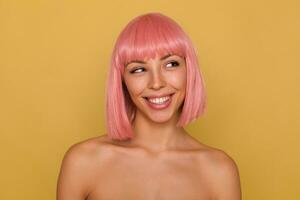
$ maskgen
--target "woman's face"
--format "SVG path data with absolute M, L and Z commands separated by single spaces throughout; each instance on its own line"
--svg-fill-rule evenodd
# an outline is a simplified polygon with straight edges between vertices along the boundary
M 176 55 L 169 55 L 169 54 L 161 57 L 157 56 L 155 58 L 144 61 L 137 61 L 137 60 L 127 63 L 124 71 L 123 78 L 131 99 L 138 109 L 137 111 L 145 115 L 153 121 L 158 122 L 165 122 L 171 119 L 174 114 L 178 114 L 178 111 L 184 100 L 186 88 L 186 66 L 184 58 Z

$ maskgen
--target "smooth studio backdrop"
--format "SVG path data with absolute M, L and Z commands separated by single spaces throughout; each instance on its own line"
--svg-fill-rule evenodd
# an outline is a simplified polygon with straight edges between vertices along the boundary
M 63 155 L 71 145 L 80 141 L 105 134 L 104 121 L 104 95 L 110 56 L 116 37 L 130 19 L 147 12 L 160 12 L 176 20 L 190 36 L 197 50 L 206 86 L 208 102 L 207 113 L 185 128 L 188 132 L 202 142 L 225 151 L 235 160 L 239 168 L 244 200 L 295 200 L 300 198 L 299 122 L 300 116 L 300 75 L 299 64 L 300 6 L 299 1 L 288 0 L 284 1 L 259 0 L 243 1 L 238 0 L 182 1 L 142 1 L 134 0 L 104 1 L 38 0 L 34 1 L 10 0 L 0 0 L 0 150 L 0 199 L 47 200 L 55 200 L 56 182 Z

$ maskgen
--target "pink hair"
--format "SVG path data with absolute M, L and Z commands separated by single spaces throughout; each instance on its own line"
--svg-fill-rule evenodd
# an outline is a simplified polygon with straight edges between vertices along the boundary
M 206 97 L 204 87 L 205 87 L 199 67 L 196 53 L 191 41 L 188 36 L 177 23 L 170 18 L 159 13 L 149 13 L 137 17 L 130 21 L 120 34 L 117 40 L 112 53 L 108 79 L 106 87 L 106 128 L 110 139 L 124 140 L 133 138 L 133 132 L 131 124 L 134 120 L 136 108 L 134 104 L 131 100 L 123 81 L 123 76 L 125 64 L 133 60 L 144 60 L 155 57 L 157 55 L 162 56 L 169 53 L 178 55 L 184 58 L 186 62 L 187 76 L 186 93 L 180 117 L 176 125 L 178 128 L 188 124 L 193 121 L 205 112 L 206 108 Z

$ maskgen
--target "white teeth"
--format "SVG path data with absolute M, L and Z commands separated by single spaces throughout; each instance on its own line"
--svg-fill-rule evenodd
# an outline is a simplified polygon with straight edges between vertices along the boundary
M 150 101 L 152 103 L 158 104 L 162 104 L 167 101 L 170 97 L 171 96 L 167 96 L 165 97 L 158 98 L 148 99 L 148 101 Z

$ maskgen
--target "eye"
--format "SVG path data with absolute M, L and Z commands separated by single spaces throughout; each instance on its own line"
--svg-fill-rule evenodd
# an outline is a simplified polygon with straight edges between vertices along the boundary
M 138 68 L 136 68 L 130 71 L 131 74 L 144 72 L 146 70 L 142 67 Z M 179 62 L 177 61 L 170 61 L 166 66 L 169 68 L 168 66 L 171 66 L 171 69 L 173 65 L 175 67 L 179 66 Z
M 173 61 L 169 62 L 166 66 L 170 66 L 170 63 L 172 67 L 172 65 L 175 66 L 179 66 L 179 62 L 175 61 Z
M 131 75 L 133 73 L 138 73 L 143 71 L 140 71 L 145 69 L 143 68 L 138 68 L 136 69 L 132 69 L 134 70 L 130 71 Z

